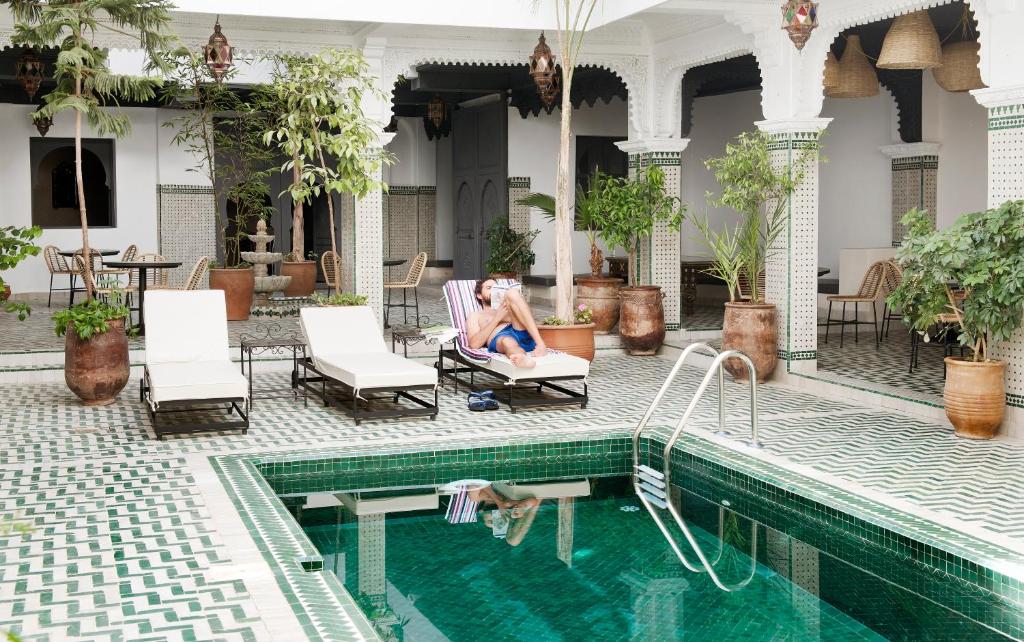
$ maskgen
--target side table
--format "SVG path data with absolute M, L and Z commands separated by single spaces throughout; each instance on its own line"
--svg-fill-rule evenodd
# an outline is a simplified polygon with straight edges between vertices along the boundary
M 391 327 L 392 332 L 391 339 L 393 353 L 397 344 L 401 344 L 403 348 L 403 356 L 408 358 L 408 346 L 424 343 L 436 343 L 438 347 L 438 356 L 435 366 L 438 371 L 438 383 L 440 387 L 444 387 L 441 355 L 445 344 L 451 343 L 454 347 L 456 337 L 446 340 L 439 340 L 437 333 L 425 334 L 422 328 L 416 326 L 398 325 Z
M 280 334 L 280 324 L 271 324 L 262 335 L 253 335 L 243 334 L 240 338 L 240 353 L 242 374 L 247 375 L 249 383 L 250 408 L 254 405 L 254 392 L 262 393 L 264 399 L 298 398 L 298 366 L 300 359 L 304 361 L 306 357 L 306 345 L 304 340 L 293 332 Z M 267 395 L 268 392 L 275 392 L 276 389 L 261 389 L 253 391 L 253 375 L 252 358 L 254 354 L 261 355 L 266 354 L 283 355 L 290 351 L 293 363 L 293 369 L 291 375 L 291 386 L 292 390 L 290 394 L 275 394 Z M 306 393 L 303 388 L 302 394 L 305 402 Z M 248 372 L 246 367 L 248 363 Z

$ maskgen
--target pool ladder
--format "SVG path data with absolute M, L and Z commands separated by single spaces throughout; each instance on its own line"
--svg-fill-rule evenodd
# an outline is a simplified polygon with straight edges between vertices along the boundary
M 702 573 L 706 572 L 718 588 L 727 592 L 739 590 L 749 584 L 756 574 L 757 560 L 757 530 L 755 522 L 752 527 L 751 571 L 749 576 L 737 583 L 727 584 L 720 579 L 714 568 L 722 557 L 725 545 L 722 541 L 724 510 L 719 506 L 719 550 L 713 562 L 709 561 L 693 534 L 670 499 L 671 452 L 715 374 L 718 379 L 718 435 L 726 435 L 724 428 L 725 410 L 723 361 L 730 358 L 739 358 L 747 368 L 750 384 L 751 440 L 746 444 L 753 448 L 761 448 L 758 436 L 757 387 L 756 368 L 748 356 L 737 350 L 719 352 L 706 343 L 693 343 L 683 350 L 665 381 L 635 430 L 633 436 L 634 490 L 680 561 L 691 572 Z M 699 349 L 712 353 L 715 358 L 666 444 L 663 453 L 663 470 L 659 471 L 640 463 L 639 447 L 641 435 L 688 357 Z M 676 538 L 671 534 L 660 512 L 666 510 L 670 514 L 700 563 L 695 565 L 683 553 Z

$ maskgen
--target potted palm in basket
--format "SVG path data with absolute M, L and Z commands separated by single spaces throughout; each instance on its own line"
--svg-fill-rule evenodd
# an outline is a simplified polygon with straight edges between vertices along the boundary
M 912 210 L 902 219 L 908 232 L 897 255 L 903 274 L 902 282 L 888 297 L 888 303 L 902 311 L 905 322 L 927 342 L 945 333 L 956 333 L 959 344 L 970 351 L 970 358 L 945 357 L 947 372 L 944 389 L 945 411 L 958 436 L 975 439 L 990 439 L 996 434 L 1005 414 L 1006 397 L 1004 380 L 1006 362 L 993 358 L 993 342 L 1010 340 L 1024 318 L 1024 289 L 1020 285 L 1024 271 L 1024 200 L 1016 200 L 986 211 L 962 215 L 949 229 L 936 230 L 924 211 Z

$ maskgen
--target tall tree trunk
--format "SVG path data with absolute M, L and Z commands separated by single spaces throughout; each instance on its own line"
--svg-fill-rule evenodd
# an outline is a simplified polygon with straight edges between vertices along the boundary
M 569 185 L 572 163 L 570 156 L 572 135 L 571 127 L 572 107 L 570 97 L 573 69 L 563 56 L 562 90 L 560 136 L 560 142 L 556 180 L 555 257 L 556 279 L 555 304 L 555 314 L 563 320 L 571 322 L 573 317 L 573 279 L 571 237 L 573 226 L 570 200 L 573 193 Z
M 82 112 L 75 109 L 75 154 L 76 184 L 78 196 L 80 219 L 82 235 L 82 257 L 83 273 L 82 277 L 86 288 L 86 300 L 91 301 L 94 295 L 92 285 L 93 281 L 92 270 L 92 259 L 88 233 L 87 209 L 86 204 L 82 163 Z M 75 87 L 75 97 L 81 96 L 81 78 L 76 78 Z
M 325 189 L 324 192 L 327 198 L 329 217 L 331 244 L 331 248 L 334 255 L 335 289 L 335 294 L 341 294 L 341 280 L 340 257 L 337 250 L 334 209 L 333 204 L 333 197 L 330 191 Z M 317 150 L 320 164 L 326 175 L 326 165 L 324 156 L 321 148 L 317 145 Z
M 304 238 L 304 223 L 303 200 L 293 200 L 292 243 L 292 251 L 296 261 L 305 261 Z M 293 186 L 301 182 L 301 169 L 299 163 L 299 157 L 297 152 L 294 157 L 293 176 Z

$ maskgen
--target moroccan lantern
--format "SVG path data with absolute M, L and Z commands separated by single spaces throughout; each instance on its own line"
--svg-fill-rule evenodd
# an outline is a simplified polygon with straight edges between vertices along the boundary
M 560 93 L 560 85 L 557 73 L 552 79 L 552 83 L 542 90 L 540 92 L 540 97 L 543 104 L 550 109 L 555 103 Z
M 879 92 L 879 85 L 876 71 L 864 53 L 858 35 L 850 35 L 847 39 L 847 45 L 838 65 L 838 84 L 828 92 L 828 96 L 836 98 L 858 98 L 876 96 Z
M 979 56 L 980 44 L 976 41 L 961 41 L 947 44 L 942 47 L 942 67 L 932 68 L 932 73 L 938 85 L 949 92 L 963 92 L 986 87 L 981 77 L 979 65 Z
M 53 123 L 52 118 L 39 115 L 41 116 L 34 117 L 34 124 L 41 137 L 45 137 Z M 41 109 L 41 105 L 36 111 L 38 113 Z
M 942 54 L 939 36 L 927 11 L 922 10 L 896 17 L 885 37 L 877 64 L 878 69 L 928 69 L 942 66 Z
M 30 100 L 32 100 L 40 87 L 43 80 L 45 64 L 32 54 L 25 54 L 16 62 L 16 78 L 20 83 L 28 95 Z
M 428 118 L 434 126 L 436 128 L 440 128 L 444 121 L 446 116 L 446 107 L 444 101 L 439 97 L 441 96 L 435 94 L 435 95 L 429 102 L 427 106 Z
M 227 39 L 222 33 L 218 15 L 215 23 L 214 32 L 210 37 L 208 43 L 204 48 L 205 62 L 217 83 L 221 83 L 224 77 L 232 66 L 232 48 Z
M 798 50 L 802 50 L 814 29 L 818 26 L 817 11 L 818 3 L 810 0 L 788 0 L 782 4 L 782 9 L 784 22 L 783 27 Z
M 546 42 L 543 30 L 537 44 L 529 59 L 530 75 L 533 79 L 542 100 L 547 101 L 546 95 L 550 96 L 553 84 L 557 83 L 556 77 L 557 73 L 555 57 Z M 554 98 L 552 95 L 549 99 L 553 102 Z

